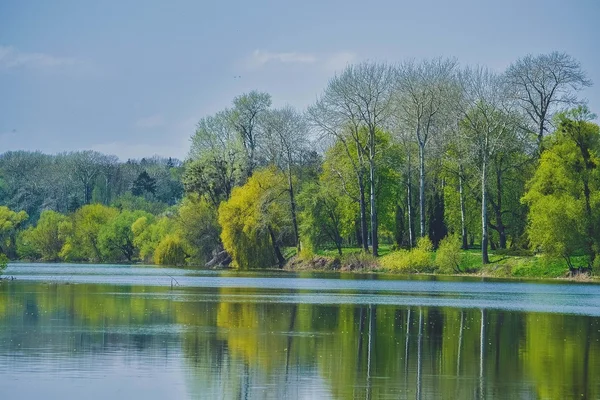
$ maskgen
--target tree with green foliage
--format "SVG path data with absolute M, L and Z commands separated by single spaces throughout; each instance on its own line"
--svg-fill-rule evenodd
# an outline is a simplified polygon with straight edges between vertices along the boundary
M 102 228 L 120 213 L 117 209 L 98 204 L 94 204 L 84 206 L 77 210 L 71 217 L 70 226 L 66 228 L 68 235 L 67 239 L 60 254 L 61 258 L 68 261 L 90 260 L 99 261 L 103 261 L 103 253 L 99 243 L 99 238 Z
M 220 239 L 221 229 L 217 217 L 217 209 L 206 199 L 193 194 L 189 194 L 184 198 L 179 207 L 175 219 L 175 227 L 180 236 L 187 244 L 190 263 L 197 265 L 203 266 L 217 253 L 223 250 L 223 246 Z
M 524 203 L 529 206 L 528 225 L 527 231 L 532 245 L 550 255 L 564 258 L 571 272 L 579 272 L 592 267 L 600 249 L 600 127 L 590 121 L 596 117 L 583 106 L 557 115 L 556 120 L 557 130 L 545 143 L 538 167 L 523 198 Z M 585 253 L 588 261 L 587 265 L 574 266 L 572 256 Z
M 30 227 L 21 233 L 18 248 L 18 253 L 20 257 L 39 259 L 46 261 L 56 261 L 60 259 L 59 255 L 67 239 L 66 235 L 69 225 L 69 217 L 52 210 L 47 210 L 42 212 L 40 218 L 35 226 Z
M 132 226 L 137 220 L 143 217 L 149 218 L 152 215 L 142 211 L 130 211 L 126 210 L 121 212 L 101 227 L 98 236 L 98 246 L 103 260 L 112 261 L 120 261 L 124 259 L 129 262 L 133 261 L 136 251 L 136 247 L 134 244 L 134 234 Z
M 9 257 L 16 255 L 17 248 L 16 241 L 18 231 L 24 222 L 29 218 L 27 213 L 23 211 L 16 212 L 5 206 L 0 206 L 0 253 L 7 255 Z
M 134 196 L 144 196 L 148 194 L 151 195 L 155 195 L 156 191 L 156 179 L 150 177 L 146 169 L 139 174 L 137 178 L 133 183 L 131 191 Z
M 169 234 L 160 241 L 154 253 L 154 262 L 158 265 L 165 265 L 180 266 L 185 265 L 187 258 L 189 257 L 186 251 L 186 246 L 183 240 L 177 234 Z
M 303 186 L 298 199 L 301 210 L 300 215 L 300 233 L 305 247 L 313 251 L 322 248 L 329 244 L 333 244 L 341 257 L 343 241 L 345 237 L 349 236 L 354 228 L 354 215 L 346 211 L 353 208 L 350 199 L 346 196 L 335 186 L 325 180 L 322 180 L 318 183 L 309 182 Z
M 231 256 L 236 267 L 241 269 L 264 268 L 276 264 L 282 267 L 286 261 L 281 250 L 284 239 L 289 238 L 292 229 L 290 210 L 286 200 L 287 188 L 287 180 L 284 174 L 272 167 L 255 171 L 255 172 L 245 185 L 234 189 L 229 200 L 222 203 L 219 208 L 218 221 L 222 228 L 221 237 L 224 248 Z

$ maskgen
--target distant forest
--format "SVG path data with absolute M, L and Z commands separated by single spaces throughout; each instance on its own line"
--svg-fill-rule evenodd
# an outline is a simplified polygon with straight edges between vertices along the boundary
M 39 152 L 11 151 L 0 155 L 0 203 L 12 209 L 26 212 L 29 216 L 28 224 L 35 224 L 43 210 L 52 210 L 62 213 L 72 213 L 83 205 L 95 203 L 118 206 L 123 203 L 136 202 L 142 208 L 152 207 L 149 211 L 161 211 L 181 200 L 183 193 L 181 178 L 183 171 L 183 164 L 179 159 L 154 157 L 122 162 L 115 156 L 102 154 L 94 151 L 81 151 L 50 155 Z

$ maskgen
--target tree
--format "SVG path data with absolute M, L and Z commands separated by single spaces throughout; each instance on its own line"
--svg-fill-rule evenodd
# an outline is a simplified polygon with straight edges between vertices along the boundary
M 156 179 L 152 178 L 148 173 L 148 172 L 144 170 L 138 175 L 137 179 L 133 182 L 132 189 L 132 194 L 136 196 L 144 196 L 146 193 L 154 195 L 156 192 Z
M 60 259 L 59 255 L 66 241 L 66 230 L 68 227 L 68 217 L 52 210 L 47 210 L 42 212 L 37 224 L 22 232 L 18 251 L 20 256 L 40 258 L 45 261 L 56 261 Z
M 231 123 L 229 112 L 220 112 L 213 116 L 207 117 L 200 120 L 195 133 L 192 137 L 192 145 L 190 151 L 190 160 L 187 164 L 183 178 L 185 189 L 188 193 L 195 193 L 206 198 L 216 209 L 221 202 L 228 199 L 234 186 L 242 182 L 244 170 L 245 154 L 242 137 L 238 135 Z
M 70 226 L 65 228 L 67 232 L 67 239 L 60 254 L 61 258 L 69 261 L 74 260 L 94 260 L 99 261 L 103 260 L 103 254 L 99 245 L 99 236 L 103 226 L 107 224 L 120 213 L 117 209 L 98 204 L 84 205 L 71 216 Z
M 488 194 L 489 167 L 492 158 L 518 136 L 518 121 L 511 107 L 512 105 L 507 96 L 505 83 L 502 77 L 482 68 L 472 69 L 468 68 L 460 72 L 459 78 L 464 94 L 459 104 L 462 118 L 461 125 L 461 134 L 468 148 L 469 157 L 479 170 L 481 181 L 481 238 L 482 260 L 483 264 L 489 263 L 488 248 L 489 239 Z
M 18 231 L 24 222 L 29 218 L 25 211 L 16 212 L 5 206 L 0 206 L 0 253 L 4 254 L 10 257 L 16 255 L 16 239 Z
M 83 204 L 90 204 L 92 197 L 92 193 L 96 179 L 102 171 L 103 164 L 106 164 L 106 156 L 96 151 L 87 150 L 85 151 L 73 152 L 65 154 L 65 158 L 69 167 L 70 173 L 74 181 L 78 182 L 81 186 L 83 197 Z
M 287 191 L 287 178 L 273 167 L 269 167 L 255 172 L 245 185 L 234 189 L 231 198 L 219 207 L 218 221 L 222 228 L 221 237 L 224 248 L 231 255 L 234 265 L 240 269 L 261 268 L 268 267 L 276 263 L 282 268 L 286 260 L 281 251 L 283 241 L 289 234 L 291 230 L 291 220 L 290 211 L 285 198 Z
M 246 179 L 250 177 L 257 165 L 257 151 L 261 145 L 262 137 L 262 133 L 259 124 L 261 115 L 268 110 L 271 105 L 271 97 L 268 93 L 253 91 L 234 98 L 232 110 L 227 111 L 231 123 L 241 139 L 245 154 L 245 175 Z
M 191 194 L 183 199 L 177 211 L 176 222 L 176 230 L 181 238 L 185 241 L 190 263 L 203 266 L 217 253 L 224 249 L 220 239 L 221 231 L 217 217 L 217 210 L 207 199 Z
M 577 103 L 576 92 L 592 84 L 581 67 L 580 63 L 568 54 L 555 51 L 551 53 L 534 56 L 528 55 L 511 64 L 506 73 L 508 80 L 512 86 L 512 95 L 518 102 L 535 127 L 538 143 L 538 153 L 542 152 L 543 137 L 549 130 L 553 116 L 560 108 L 571 106 Z
M 418 64 L 410 61 L 401 65 L 396 76 L 396 83 L 397 91 L 396 95 L 397 119 L 400 126 L 400 130 L 405 129 L 412 131 L 418 145 L 419 153 L 419 197 L 420 231 L 421 238 L 426 235 L 425 184 L 425 161 L 427 148 L 431 140 L 440 135 L 446 130 L 452 120 L 450 103 L 455 92 L 452 77 L 457 64 L 456 60 L 438 58 Z
M 592 266 L 600 250 L 600 162 L 600 126 L 589 121 L 596 117 L 584 107 L 580 107 L 561 114 L 556 117 L 557 129 L 548 139 L 533 178 L 528 184 L 528 189 L 522 200 L 529 206 L 528 233 L 532 245 L 551 255 L 564 258 L 571 272 L 581 271 Z M 570 257 L 579 254 L 586 254 L 589 265 L 576 267 Z
M 346 203 L 351 200 L 331 183 L 324 179 L 317 183 L 311 182 L 304 185 L 298 199 L 301 208 L 300 219 L 300 233 L 310 250 L 319 249 L 328 244 L 333 244 L 341 257 L 343 238 L 348 236 L 352 231 L 354 223 L 354 215 L 347 212 L 352 206 Z
M 132 262 L 134 257 L 136 248 L 134 244 L 134 234 L 132 226 L 137 220 L 143 217 L 152 218 L 151 214 L 146 213 L 142 211 L 132 211 L 124 210 L 101 227 L 98 236 L 98 246 L 104 260 L 119 261 L 125 258 L 128 262 Z
M 288 191 L 290 199 L 290 208 L 297 252 L 299 254 L 301 250 L 300 238 L 298 226 L 297 209 L 293 179 L 293 167 L 298 164 L 303 154 L 307 151 L 308 143 L 308 128 L 305 120 L 303 116 L 291 107 L 288 106 L 281 109 L 272 110 L 268 112 L 265 123 L 268 139 L 272 146 L 272 159 L 275 165 L 286 173 L 288 184 Z
M 344 128 L 350 129 L 350 134 L 361 154 L 359 158 L 366 158 L 369 171 L 370 193 L 370 212 L 372 252 L 374 256 L 378 256 L 378 228 L 375 173 L 378 150 L 376 146 L 376 135 L 378 130 L 382 129 L 390 115 L 391 87 L 393 75 L 393 71 L 387 64 L 369 63 L 363 63 L 356 65 L 349 65 L 340 75 L 333 78 L 329 83 L 321 100 L 313 109 L 311 113 L 313 118 L 321 128 L 339 138 Z M 359 138 L 359 131 L 361 127 L 366 128 L 368 134 L 366 143 L 361 144 Z M 359 180 L 364 179 L 362 162 L 356 166 Z M 323 122 L 323 118 L 334 117 L 334 123 Z M 367 237 L 363 227 L 363 240 Z M 366 207 L 362 205 L 361 212 Z
M 357 183 L 358 193 L 355 198 L 359 205 L 359 218 L 360 234 L 359 243 L 366 253 L 369 249 L 368 240 L 367 209 L 365 196 L 366 167 L 364 145 L 364 139 L 361 135 L 359 119 L 351 106 L 350 100 L 344 97 L 336 78 L 330 82 L 328 89 L 316 103 L 308 109 L 308 114 L 313 124 L 329 139 L 341 149 L 332 152 L 344 156 L 346 161 L 350 164 Z M 347 189 L 347 180 L 338 169 L 336 163 L 330 163 L 332 172 L 338 175 L 342 181 L 345 194 L 354 197 Z

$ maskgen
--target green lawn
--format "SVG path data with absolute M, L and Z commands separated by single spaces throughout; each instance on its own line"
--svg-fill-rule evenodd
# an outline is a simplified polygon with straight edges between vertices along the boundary
M 532 255 L 525 251 L 517 252 L 511 252 L 506 250 L 494 251 L 489 251 L 490 264 L 483 266 L 481 262 L 481 250 L 476 248 L 462 251 L 460 267 L 462 273 L 477 273 L 488 276 L 499 277 L 540 278 L 556 278 L 565 277 L 568 271 L 565 261 L 561 259 L 554 259 L 539 255 Z M 361 253 L 361 249 L 356 247 L 343 247 L 342 263 L 353 255 Z M 339 258 L 337 249 L 318 250 L 315 255 L 320 257 Z M 380 256 L 393 255 L 392 245 L 380 245 Z M 575 265 L 584 264 L 585 257 L 572 257 Z M 295 255 L 295 249 L 288 249 L 286 255 Z M 389 270 L 382 266 L 376 270 L 384 271 Z M 434 252 L 431 256 L 431 264 L 435 259 Z

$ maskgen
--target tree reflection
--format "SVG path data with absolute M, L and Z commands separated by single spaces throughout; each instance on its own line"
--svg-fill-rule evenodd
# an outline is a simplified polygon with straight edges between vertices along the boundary
M 507 398 L 528 397 L 551 398 L 600 398 L 600 386 L 596 378 L 600 372 L 600 320 L 590 316 L 508 312 L 492 310 L 393 306 L 370 304 L 349 304 L 329 305 L 270 302 L 275 290 L 235 289 L 180 289 L 93 285 L 52 285 L 20 283 L 0 285 L 0 357 L 2 363 L 18 362 L 20 355 L 29 353 L 41 359 L 50 354 L 60 354 L 64 357 L 85 359 L 100 354 L 107 356 L 124 351 L 170 362 L 182 358 L 189 395 L 217 396 L 225 398 L 264 398 L 329 397 L 339 399 L 370 398 Z

